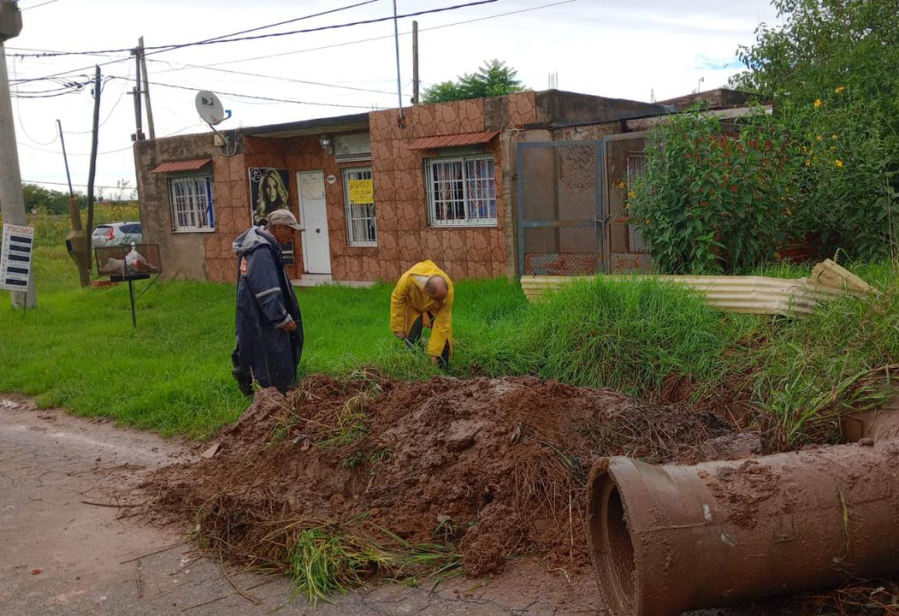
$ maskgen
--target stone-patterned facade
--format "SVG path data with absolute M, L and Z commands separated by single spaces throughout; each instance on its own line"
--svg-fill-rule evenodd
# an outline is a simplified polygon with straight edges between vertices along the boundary
M 348 246 L 343 180 L 325 184 L 332 280 L 339 281 L 395 281 L 407 268 L 424 259 L 433 260 L 455 279 L 515 276 L 517 259 L 514 172 L 515 143 L 532 139 L 593 138 L 601 129 L 565 129 L 556 136 L 548 128 L 553 122 L 578 121 L 596 116 L 608 120 L 655 106 L 552 91 L 543 93 L 527 92 L 497 98 L 471 100 L 407 108 L 401 125 L 396 109 L 367 114 L 371 151 L 371 162 L 340 162 L 320 146 L 320 134 L 358 133 L 364 126 L 341 127 L 334 119 L 307 122 L 297 123 L 294 136 L 287 131 L 246 130 L 236 154 L 228 156 L 212 145 L 212 135 L 196 135 L 138 142 L 135 148 L 145 236 L 149 242 L 159 243 L 167 275 L 220 282 L 235 281 L 236 263 L 230 248 L 234 238 L 251 225 L 248 168 L 273 167 L 288 170 L 291 211 L 300 218 L 297 173 L 316 170 L 342 179 L 342 168 L 371 166 L 376 218 L 377 246 L 366 247 Z M 434 150 L 411 149 L 412 140 L 499 130 L 500 134 L 478 147 L 493 156 L 496 181 L 497 221 L 495 226 L 447 227 L 429 225 L 424 160 L 439 154 Z M 168 183 L 169 175 L 150 173 L 159 163 L 204 158 L 212 159 L 203 173 L 212 176 L 215 228 L 205 232 L 173 232 Z M 301 278 L 304 272 L 301 234 L 295 242 L 295 264 L 288 267 L 291 278 Z

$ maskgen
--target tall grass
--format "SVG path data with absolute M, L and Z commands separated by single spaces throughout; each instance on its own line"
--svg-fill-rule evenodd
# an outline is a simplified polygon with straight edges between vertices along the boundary
M 542 302 L 528 304 L 517 284 L 504 280 L 458 281 L 454 314 L 455 349 L 450 374 L 462 377 L 478 375 L 500 376 L 528 374 L 578 385 L 615 388 L 639 397 L 655 397 L 673 375 L 693 384 L 696 399 L 736 379 L 751 391 L 753 405 L 780 442 L 795 443 L 831 437 L 838 414 L 879 403 L 886 394 L 882 380 L 869 378 L 873 371 L 899 362 L 899 277 L 892 263 L 854 265 L 851 269 L 884 292 L 868 299 L 845 298 L 819 307 L 813 315 L 789 319 L 724 314 L 705 305 L 696 293 L 655 280 L 594 280 L 570 285 Z M 39 309 L 26 313 L 10 309 L 6 293 L 0 291 L 0 391 L 18 391 L 37 396 L 42 404 L 64 406 L 81 415 L 107 415 L 130 424 L 164 433 L 203 437 L 236 418 L 246 406 L 230 376 L 230 352 L 234 343 L 234 289 L 232 285 L 181 281 L 154 285 L 138 302 L 138 328 L 131 327 L 126 287 L 79 289 L 75 268 L 58 242 L 59 233 L 46 232 L 37 245 L 35 265 L 39 295 Z M 303 313 L 306 338 L 301 374 L 323 372 L 346 377 L 362 367 L 373 367 L 394 378 L 419 379 L 439 374 L 420 350 L 411 352 L 390 334 L 388 320 L 390 285 L 381 284 L 367 289 L 334 287 L 296 289 Z M 775 267 L 758 273 L 795 277 L 809 275 L 809 268 Z

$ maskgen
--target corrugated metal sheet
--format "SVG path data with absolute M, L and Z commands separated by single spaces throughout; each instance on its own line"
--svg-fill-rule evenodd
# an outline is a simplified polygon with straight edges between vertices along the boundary
M 410 142 L 409 149 L 416 150 L 424 150 L 472 145 L 486 143 L 490 141 L 499 134 L 499 131 L 487 131 L 483 132 L 468 133 L 453 135 L 439 136 L 415 139 Z
M 810 314 L 819 302 L 832 300 L 844 292 L 860 295 L 857 289 L 819 285 L 807 278 L 793 279 L 782 279 L 754 276 L 652 276 L 652 278 L 684 285 L 703 294 L 708 304 L 724 311 L 755 314 L 780 315 Z M 521 281 L 522 288 L 529 301 L 537 300 L 547 293 L 577 279 L 588 279 L 586 277 L 542 276 L 522 276 Z M 640 276 L 606 276 L 610 279 L 624 281 L 633 280 Z
M 206 159 L 202 159 L 182 161 L 162 163 L 151 171 L 153 173 L 165 173 L 174 172 L 193 171 L 201 169 L 212 161 L 208 158 Z

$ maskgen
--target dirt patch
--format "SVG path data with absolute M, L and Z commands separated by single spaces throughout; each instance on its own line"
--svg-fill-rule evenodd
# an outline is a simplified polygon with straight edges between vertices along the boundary
M 761 503 L 776 495 L 779 491 L 779 485 L 776 477 L 769 467 L 752 460 L 748 460 L 736 467 L 723 467 L 713 476 L 703 471 L 700 475 L 705 481 L 710 491 L 717 501 L 724 504 L 728 512 L 728 520 L 740 528 L 747 529 L 754 528 L 758 521 L 757 512 Z
M 459 380 L 439 377 L 425 382 L 394 382 L 370 377 L 343 383 L 319 376 L 311 377 L 288 399 L 271 390 L 260 392 L 241 420 L 220 432 L 221 450 L 214 458 L 162 470 L 148 487 L 158 492 L 157 514 L 200 522 L 200 535 L 218 540 L 218 547 L 235 560 L 257 564 L 285 562 L 295 536 L 289 528 L 336 524 L 364 524 L 387 531 L 404 542 L 438 544 L 459 552 L 467 575 L 482 575 L 500 570 L 511 556 L 534 555 L 546 559 L 549 566 L 571 571 L 585 568 L 589 562 L 583 524 L 585 475 L 597 458 L 610 455 L 627 455 L 655 462 L 691 462 L 703 459 L 702 444 L 730 433 L 730 427 L 716 416 L 681 405 L 640 404 L 616 392 L 573 387 L 529 378 Z

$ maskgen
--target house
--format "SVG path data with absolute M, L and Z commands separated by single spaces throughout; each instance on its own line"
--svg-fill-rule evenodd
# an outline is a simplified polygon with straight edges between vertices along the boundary
M 649 261 L 621 206 L 620 181 L 639 172 L 643 143 L 638 123 L 676 110 L 674 105 L 646 103 L 552 90 L 404 108 L 349 115 L 226 131 L 227 142 L 209 133 L 135 142 L 134 146 L 145 241 L 157 244 L 168 276 L 224 282 L 236 279 L 236 262 L 230 249 L 233 239 L 272 208 L 289 207 L 305 228 L 293 246 L 284 246 L 290 278 L 301 285 L 333 281 L 351 284 L 394 279 L 419 260 L 433 259 L 454 278 L 487 278 L 532 273 L 575 273 L 645 269 Z

